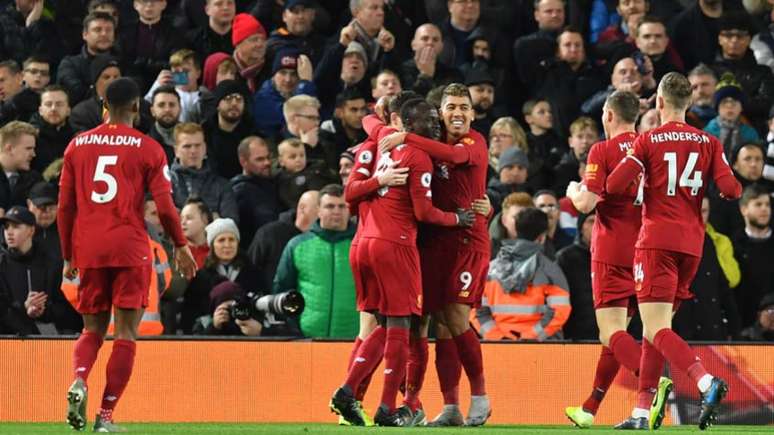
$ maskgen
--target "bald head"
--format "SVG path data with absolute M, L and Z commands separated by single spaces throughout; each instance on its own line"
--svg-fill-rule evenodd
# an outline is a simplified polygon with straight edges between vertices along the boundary
M 429 23 L 418 26 L 411 44 L 412 49 L 418 56 L 424 48 L 428 47 L 436 57 L 443 50 L 443 43 L 440 30 L 436 25 Z
M 302 231 L 306 231 L 317 218 L 318 214 L 319 200 L 319 192 L 316 190 L 310 190 L 303 193 L 299 199 L 296 210 L 296 216 L 295 225 Z

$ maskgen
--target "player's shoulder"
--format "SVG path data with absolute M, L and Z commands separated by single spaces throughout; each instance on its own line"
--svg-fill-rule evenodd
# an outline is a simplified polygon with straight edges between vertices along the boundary
M 486 140 L 482 134 L 474 129 L 471 128 L 466 135 L 464 135 L 461 141 L 464 145 L 468 146 L 475 145 L 482 145 L 486 146 Z
M 360 163 L 362 165 L 370 165 L 374 160 L 376 154 L 377 148 L 377 143 L 371 139 L 367 139 L 356 147 L 355 153 L 356 163 Z

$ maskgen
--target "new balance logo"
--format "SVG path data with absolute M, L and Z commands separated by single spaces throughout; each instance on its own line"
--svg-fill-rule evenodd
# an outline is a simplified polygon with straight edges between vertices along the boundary
M 355 362 L 358 363 L 362 363 L 366 361 L 366 359 L 362 357 L 356 357 Z
M 117 400 L 117 397 L 112 395 L 110 395 L 105 397 L 105 400 L 110 401 L 112 402 Z
M 389 375 L 393 373 L 393 369 L 386 368 L 388 369 L 385 369 L 383 373 L 385 374 L 383 375 Z

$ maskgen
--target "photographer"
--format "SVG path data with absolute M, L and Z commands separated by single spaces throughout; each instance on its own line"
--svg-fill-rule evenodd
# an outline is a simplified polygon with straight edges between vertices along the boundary
M 212 289 L 209 295 L 210 313 L 196 319 L 193 328 L 194 335 L 234 335 L 257 336 L 262 335 L 263 326 L 262 323 L 254 318 L 250 318 L 243 320 L 232 317 L 232 308 L 244 293 L 243 289 L 237 284 L 230 281 L 223 281 Z

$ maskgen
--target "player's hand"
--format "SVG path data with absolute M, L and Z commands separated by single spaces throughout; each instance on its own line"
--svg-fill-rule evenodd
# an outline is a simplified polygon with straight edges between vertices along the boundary
M 389 186 L 400 186 L 406 184 L 409 170 L 407 167 L 397 167 L 399 161 L 391 163 L 382 174 L 377 177 L 380 187 Z
M 475 221 L 475 214 L 472 210 L 468 209 L 463 209 L 459 208 L 456 213 L 457 219 L 457 226 L 464 227 L 472 227 Z
M 472 210 L 476 213 L 484 216 L 488 216 L 491 210 L 491 203 L 487 194 L 483 198 L 474 200 L 471 205 Z
M 313 80 L 313 66 L 311 61 L 308 56 L 303 54 L 298 56 L 297 67 L 297 73 L 300 80 L 309 81 Z
M 571 198 L 575 195 L 580 192 L 581 186 L 580 182 L 575 181 L 571 181 L 568 186 L 566 190 L 566 196 L 570 198 Z
M 64 262 L 63 269 L 63 277 L 66 279 L 71 281 L 76 279 L 78 275 L 78 269 L 72 267 L 69 261 L 65 260 Z
M 254 319 L 241 320 L 237 319 L 235 322 L 239 327 L 242 333 L 246 336 L 260 336 L 262 329 L 262 324 Z
M 404 144 L 407 134 L 406 132 L 396 132 L 387 136 L 380 140 L 379 145 L 379 152 L 382 153 L 388 152 L 400 144 Z
M 195 276 L 197 267 L 195 260 L 189 246 L 185 244 L 185 246 L 174 248 L 174 254 L 175 266 L 177 270 L 186 280 L 190 280 Z
M 230 318 L 230 308 L 236 301 L 230 300 L 222 303 L 217 307 L 213 315 L 213 328 L 220 330 L 229 322 Z

